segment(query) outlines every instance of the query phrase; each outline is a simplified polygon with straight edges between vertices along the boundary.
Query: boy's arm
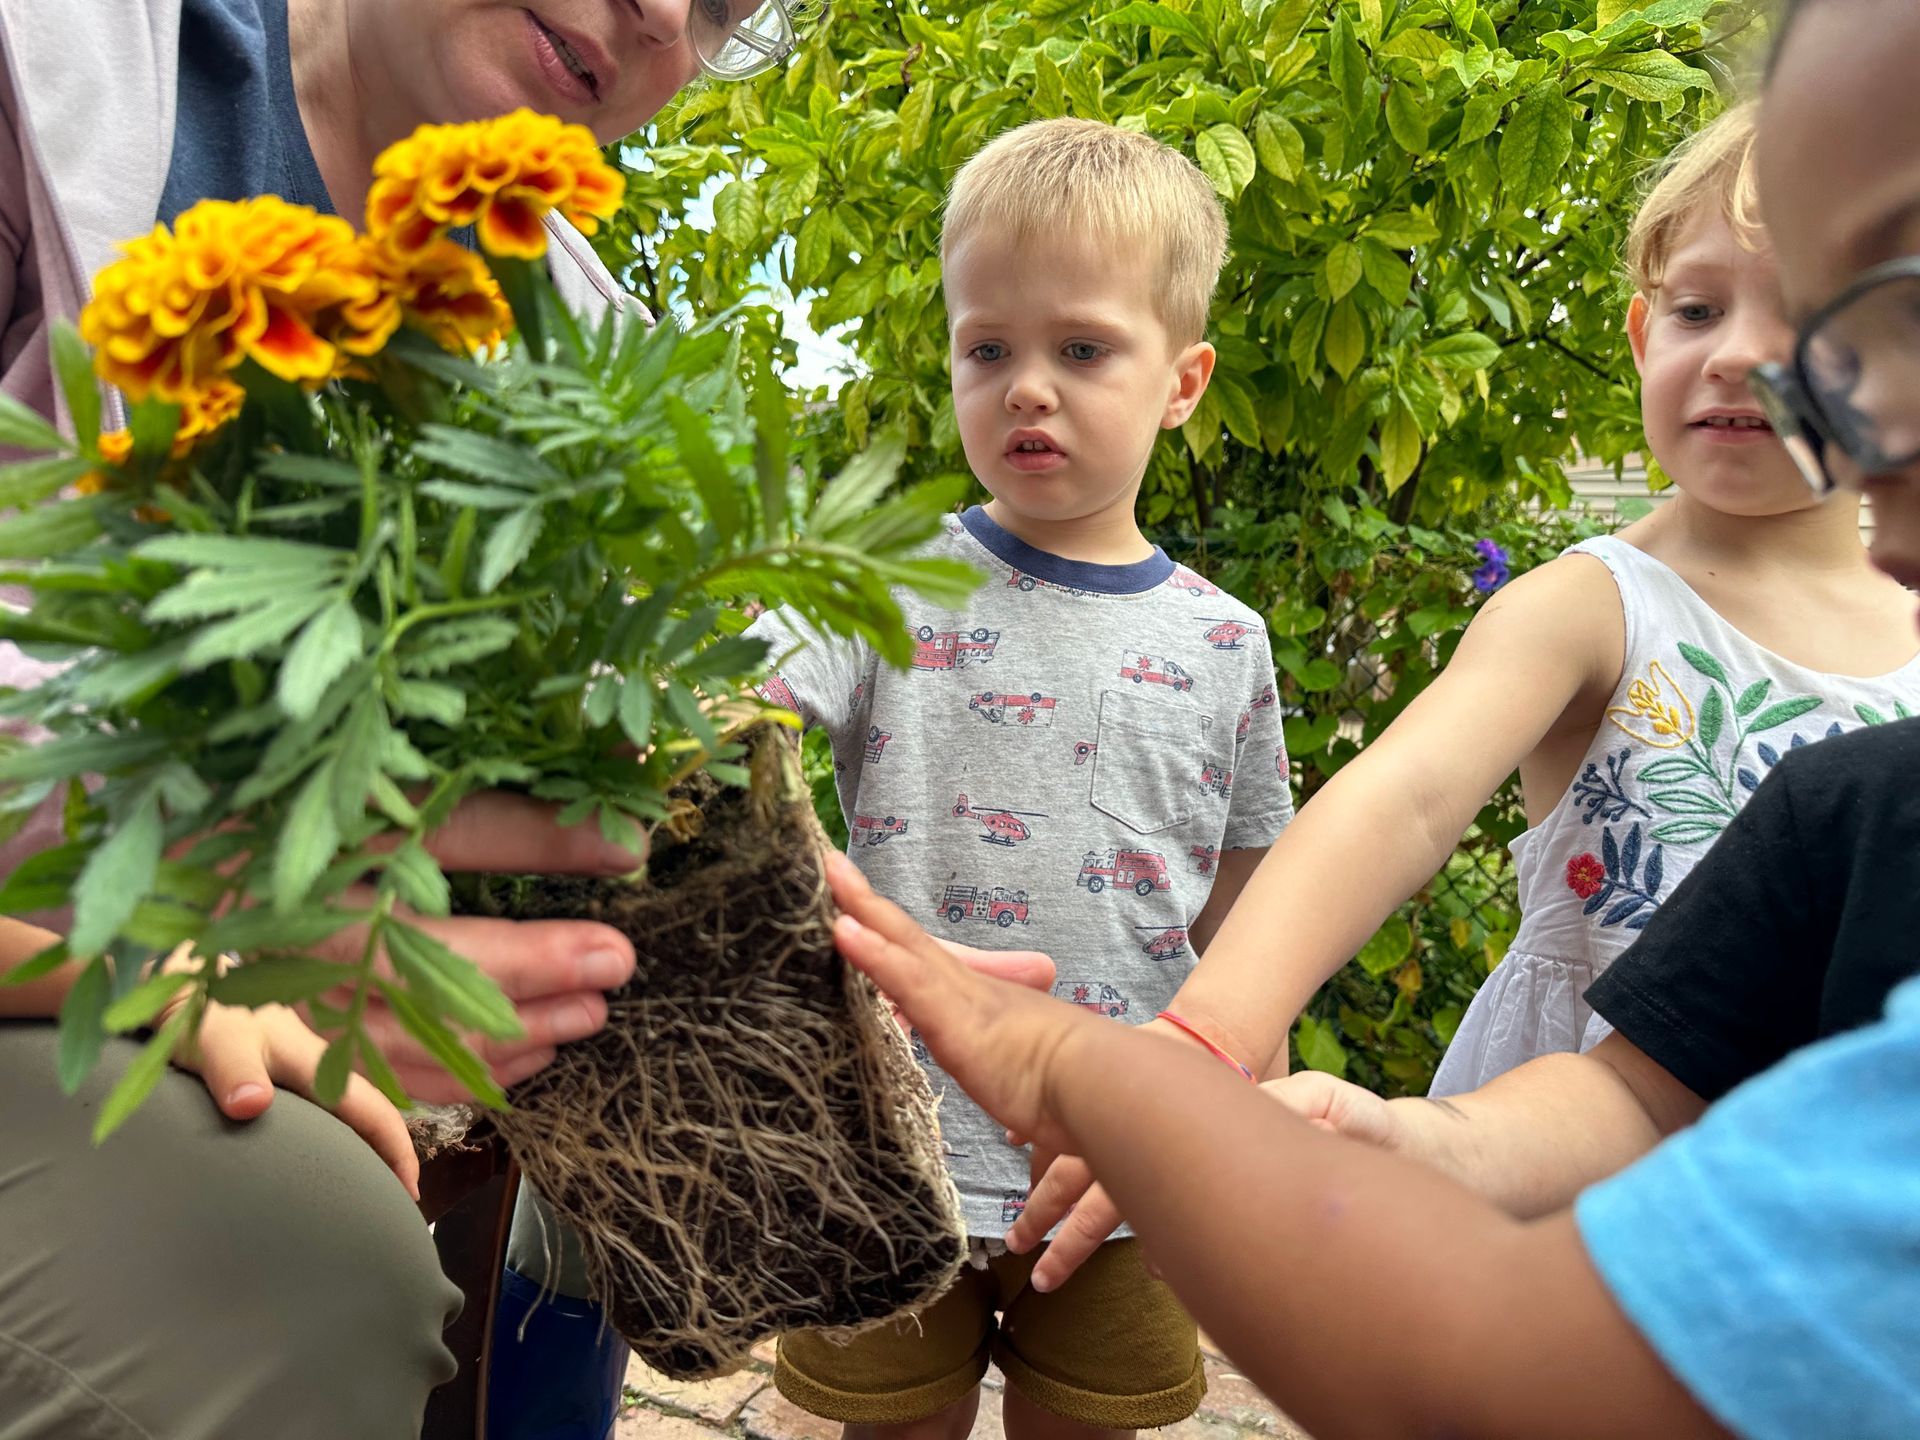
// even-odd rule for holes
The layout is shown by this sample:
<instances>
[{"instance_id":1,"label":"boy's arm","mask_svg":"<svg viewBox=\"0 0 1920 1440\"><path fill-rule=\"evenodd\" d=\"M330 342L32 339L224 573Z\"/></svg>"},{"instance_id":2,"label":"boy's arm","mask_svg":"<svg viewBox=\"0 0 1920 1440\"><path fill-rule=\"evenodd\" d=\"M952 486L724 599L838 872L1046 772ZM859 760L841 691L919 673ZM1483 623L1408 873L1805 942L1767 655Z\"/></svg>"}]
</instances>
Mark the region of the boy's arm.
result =
<instances>
[{"instance_id":1,"label":"boy's arm","mask_svg":"<svg viewBox=\"0 0 1920 1440\"><path fill-rule=\"evenodd\" d=\"M1623 1036L1614 1033L1588 1054L1548 1054L1518 1067L1477 1090L1438 1101L1421 1098L1386 1100L1330 1075L1305 1071L1264 1087L1309 1123L1427 1164L1518 1218L1543 1216L1567 1207L1582 1189L1625 1168L1668 1136L1698 1120L1706 1103Z\"/></svg>"},{"instance_id":2,"label":"boy's arm","mask_svg":"<svg viewBox=\"0 0 1920 1440\"><path fill-rule=\"evenodd\" d=\"M52 932L13 918L0 918L0 1020L49 1018L57 1014L81 967L71 961L48 974L22 984L5 984L7 973L55 943L60 938Z\"/></svg>"},{"instance_id":3,"label":"boy's arm","mask_svg":"<svg viewBox=\"0 0 1920 1440\"><path fill-rule=\"evenodd\" d=\"M1213 942L1222 922L1268 852L1268 847L1225 850L1219 854L1213 886L1201 911L1189 924L1189 939L1195 955L1203 955ZM1170 1008L1178 1012L1180 1008L1177 1000Z\"/></svg>"},{"instance_id":4,"label":"boy's arm","mask_svg":"<svg viewBox=\"0 0 1920 1440\"><path fill-rule=\"evenodd\" d=\"M1312 1129L1195 1049L1101 1022L1049 999L969 975L845 864L832 870L836 898L847 915L835 928L842 950L900 1003L942 1065L998 1119L1046 1146L1088 1155L1140 1234L1155 1264L1204 1328L1261 1388L1320 1439L1411 1434L1706 1437L1724 1434L1671 1375L1610 1297L1567 1214L1522 1224L1428 1168ZM1383 1384L1380 1335L1400 1337Z\"/></svg>"},{"instance_id":5,"label":"boy's arm","mask_svg":"<svg viewBox=\"0 0 1920 1440\"><path fill-rule=\"evenodd\" d=\"M1386 731L1329 782L1276 839L1178 994L1179 1010L1239 1057L1264 1064L1285 1039L1293 1021L1320 985L1357 951L1393 910L1437 872L1487 799L1570 711L1597 713L1617 683L1625 643L1617 591L1601 561L1571 555L1522 576L1489 601L1468 629L1451 663Z\"/></svg>"}]
</instances>

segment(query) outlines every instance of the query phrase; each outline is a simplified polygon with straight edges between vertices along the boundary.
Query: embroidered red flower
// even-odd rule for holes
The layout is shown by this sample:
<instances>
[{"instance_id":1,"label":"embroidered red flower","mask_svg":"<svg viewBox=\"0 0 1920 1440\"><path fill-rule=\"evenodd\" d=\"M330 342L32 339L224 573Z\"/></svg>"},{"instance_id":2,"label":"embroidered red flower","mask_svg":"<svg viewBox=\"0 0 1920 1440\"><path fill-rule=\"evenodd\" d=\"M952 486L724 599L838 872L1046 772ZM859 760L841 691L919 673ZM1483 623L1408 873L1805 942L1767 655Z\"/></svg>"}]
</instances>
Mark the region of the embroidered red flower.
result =
<instances>
[{"instance_id":1,"label":"embroidered red flower","mask_svg":"<svg viewBox=\"0 0 1920 1440\"><path fill-rule=\"evenodd\" d=\"M1569 860L1566 871L1566 884L1583 900L1589 899L1601 890L1606 880L1605 870L1600 858L1590 853L1583 853Z\"/></svg>"}]
</instances>

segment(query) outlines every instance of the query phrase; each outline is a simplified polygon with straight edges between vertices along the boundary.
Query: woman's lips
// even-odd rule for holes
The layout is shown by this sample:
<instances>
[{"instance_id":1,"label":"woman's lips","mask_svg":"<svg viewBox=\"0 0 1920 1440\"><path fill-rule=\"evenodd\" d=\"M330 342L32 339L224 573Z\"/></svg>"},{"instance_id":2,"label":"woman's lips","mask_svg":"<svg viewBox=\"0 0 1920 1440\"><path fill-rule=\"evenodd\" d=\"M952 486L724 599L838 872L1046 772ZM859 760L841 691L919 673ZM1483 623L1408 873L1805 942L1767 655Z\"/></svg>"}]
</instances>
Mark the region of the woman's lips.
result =
<instances>
[{"instance_id":1,"label":"woman's lips","mask_svg":"<svg viewBox=\"0 0 1920 1440\"><path fill-rule=\"evenodd\" d=\"M537 68L557 96L572 105L585 105L595 103L598 97L594 87L570 69L555 46L553 34L528 10L525 14L526 27Z\"/></svg>"}]
</instances>

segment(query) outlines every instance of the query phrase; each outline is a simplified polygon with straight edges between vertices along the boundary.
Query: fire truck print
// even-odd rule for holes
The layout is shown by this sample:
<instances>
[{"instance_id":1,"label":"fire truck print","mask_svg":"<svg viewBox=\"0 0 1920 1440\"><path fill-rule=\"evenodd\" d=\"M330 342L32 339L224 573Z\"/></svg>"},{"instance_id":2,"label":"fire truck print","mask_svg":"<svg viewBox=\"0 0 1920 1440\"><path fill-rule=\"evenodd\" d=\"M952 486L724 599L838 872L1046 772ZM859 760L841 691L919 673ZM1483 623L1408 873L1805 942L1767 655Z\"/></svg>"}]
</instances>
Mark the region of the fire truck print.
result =
<instances>
[{"instance_id":1,"label":"fire truck print","mask_svg":"<svg viewBox=\"0 0 1920 1440\"><path fill-rule=\"evenodd\" d=\"M1174 662L1126 650L1122 656L1120 678L1132 680L1135 684L1152 683L1166 686L1178 692L1189 691L1193 688L1193 679L1183 668Z\"/></svg>"},{"instance_id":2,"label":"fire truck print","mask_svg":"<svg viewBox=\"0 0 1920 1440\"><path fill-rule=\"evenodd\" d=\"M983 663L992 659L1001 633L981 627L967 632L955 631L935 632L931 626L922 625L913 632L916 643L910 668L931 671L945 671L963 668L975 663Z\"/></svg>"},{"instance_id":3,"label":"fire truck print","mask_svg":"<svg viewBox=\"0 0 1920 1440\"><path fill-rule=\"evenodd\" d=\"M1004 1192L1001 1210L1001 1222L1010 1225L1022 1216L1027 1204L1027 1195L1021 1192L1010 1191Z\"/></svg>"},{"instance_id":4,"label":"fire truck print","mask_svg":"<svg viewBox=\"0 0 1920 1440\"><path fill-rule=\"evenodd\" d=\"M1161 961L1184 953L1187 948L1188 932L1184 926L1163 927L1159 926L1136 926L1135 929L1155 932L1142 947L1142 952L1155 961Z\"/></svg>"},{"instance_id":5,"label":"fire truck print","mask_svg":"<svg viewBox=\"0 0 1920 1440\"><path fill-rule=\"evenodd\" d=\"M1202 638L1217 651L1237 651L1244 648L1242 640L1254 631L1254 627L1238 621L1222 620L1213 623ZM1210 621L1213 617L1199 617L1204 621Z\"/></svg>"},{"instance_id":6,"label":"fire truck print","mask_svg":"<svg viewBox=\"0 0 1920 1440\"><path fill-rule=\"evenodd\" d=\"M1028 594L1039 588L1058 589L1074 596L1085 596L1088 592L1080 588L1062 585L1044 580L1036 576L1015 570L1007 582L1009 587L1015 587Z\"/></svg>"},{"instance_id":7,"label":"fire truck print","mask_svg":"<svg viewBox=\"0 0 1920 1440\"><path fill-rule=\"evenodd\" d=\"M1075 983L1058 987L1057 993L1074 1005L1117 1020L1130 1010L1130 1001L1111 984L1102 982Z\"/></svg>"},{"instance_id":8,"label":"fire truck print","mask_svg":"<svg viewBox=\"0 0 1920 1440\"><path fill-rule=\"evenodd\" d=\"M880 762L886 745L892 738L891 733L881 731L878 726L870 727L864 751L866 763L872 764Z\"/></svg>"},{"instance_id":9,"label":"fire truck print","mask_svg":"<svg viewBox=\"0 0 1920 1440\"><path fill-rule=\"evenodd\" d=\"M1215 794L1224 799L1229 799L1231 795L1232 772L1224 767L1212 764L1203 765L1200 775L1200 788L1203 793Z\"/></svg>"},{"instance_id":10,"label":"fire truck print","mask_svg":"<svg viewBox=\"0 0 1920 1440\"><path fill-rule=\"evenodd\" d=\"M1196 845L1191 848L1189 853L1196 873L1202 875L1208 875L1214 872L1217 862L1217 847L1213 845L1200 846Z\"/></svg>"},{"instance_id":11,"label":"fire truck print","mask_svg":"<svg viewBox=\"0 0 1920 1440\"><path fill-rule=\"evenodd\" d=\"M983 826L984 832L979 838L989 844L1011 847L1031 838L1031 830L1024 820L1032 818L1050 818L1042 812L1021 812L990 806L973 806L965 793L960 793L952 810L954 817L973 819Z\"/></svg>"},{"instance_id":12,"label":"fire truck print","mask_svg":"<svg viewBox=\"0 0 1920 1440\"><path fill-rule=\"evenodd\" d=\"M1195 597L1219 594L1217 587L1185 567L1176 567L1165 583L1170 588L1183 589Z\"/></svg>"},{"instance_id":13,"label":"fire truck print","mask_svg":"<svg viewBox=\"0 0 1920 1440\"><path fill-rule=\"evenodd\" d=\"M935 913L956 924L969 919L988 920L1002 928L1028 923L1029 911L1027 892L997 886L989 888L970 885L949 884L934 907Z\"/></svg>"},{"instance_id":14,"label":"fire truck print","mask_svg":"<svg viewBox=\"0 0 1920 1440\"><path fill-rule=\"evenodd\" d=\"M798 713L800 709L799 701L788 683L780 676L776 674L768 677L759 688L760 696L770 704Z\"/></svg>"},{"instance_id":15,"label":"fire truck print","mask_svg":"<svg viewBox=\"0 0 1920 1440\"><path fill-rule=\"evenodd\" d=\"M1097 742L1089 741L1076 742L1074 748L1075 766L1085 765L1086 761L1096 755L1098 750Z\"/></svg>"},{"instance_id":16,"label":"fire truck print","mask_svg":"<svg viewBox=\"0 0 1920 1440\"><path fill-rule=\"evenodd\" d=\"M1142 896L1171 888L1164 856L1148 851L1110 849L1104 852L1088 851L1075 883L1096 894L1111 886L1117 889L1130 888Z\"/></svg>"},{"instance_id":17,"label":"fire truck print","mask_svg":"<svg viewBox=\"0 0 1920 1440\"><path fill-rule=\"evenodd\" d=\"M908 833L908 821L892 816L881 818L864 815L856 815L850 828L853 845L877 846L896 836L902 836Z\"/></svg>"},{"instance_id":18,"label":"fire truck print","mask_svg":"<svg viewBox=\"0 0 1920 1440\"><path fill-rule=\"evenodd\" d=\"M1013 724L1025 727L1051 727L1058 699L1035 692L1027 695L982 692L971 696L968 709L994 724Z\"/></svg>"}]
</instances>

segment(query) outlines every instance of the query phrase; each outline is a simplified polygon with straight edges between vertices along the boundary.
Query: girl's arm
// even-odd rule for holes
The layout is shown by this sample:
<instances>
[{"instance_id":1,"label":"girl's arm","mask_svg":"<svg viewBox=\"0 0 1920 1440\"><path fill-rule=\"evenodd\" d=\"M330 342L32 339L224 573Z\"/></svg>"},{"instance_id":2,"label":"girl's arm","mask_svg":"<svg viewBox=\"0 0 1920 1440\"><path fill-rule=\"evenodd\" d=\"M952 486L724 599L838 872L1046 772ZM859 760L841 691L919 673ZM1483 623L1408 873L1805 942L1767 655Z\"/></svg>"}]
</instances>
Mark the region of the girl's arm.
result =
<instances>
[{"instance_id":1,"label":"girl's arm","mask_svg":"<svg viewBox=\"0 0 1920 1440\"><path fill-rule=\"evenodd\" d=\"M1451 663L1387 730L1316 794L1268 851L1170 1007L1199 1025L1257 1071L1265 1066L1312 995L1405 900L1436 874L1490 795L1569 713L1581 728L1591 723L1618 682L1625 646L1618 591L1601 561L1582 555L1552 561L1515 581L1486 604L1465 634Z\"/></svg>"},{"instance_id":2,"label":"girl's arm","mask_svg":"<svg viewBox=\"0 0 1920 1440\"><path fill-rule=\"evenodd\" d=\"M20 985L0 985L0 1020L55 1017L81 967L70 962L46 975ZM0 982L10 970L57 942L59 937L51 932L12 918L0 917Z\"/></svg>"},{"instance_id":3,"label":"girl's arm","mask_svg":"<svg viewBox=\"0 0 1920 1440\"><path fill-rule=\"evenodd\" d=\"M1654 1435L1680 1440L1724 1434L1671 1375L1604 1289L1569 1215L1520 1223L1429 1168L1313 1129L1195 1048L1101 1021L1045 997L971 974L940 950L902 910L877 896L855 868L835 857L830 867L842 951L897 1001L942 1064L995 1118L1046 1147L1087 1156L1140 1234L1154 1263L1203 1327L1249 1377L1321 1440L1351 1436L1600 1437Z\"/></svg>"}]
</instances>

